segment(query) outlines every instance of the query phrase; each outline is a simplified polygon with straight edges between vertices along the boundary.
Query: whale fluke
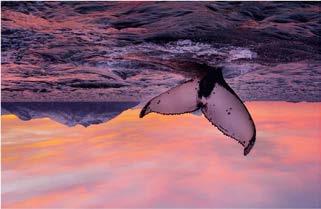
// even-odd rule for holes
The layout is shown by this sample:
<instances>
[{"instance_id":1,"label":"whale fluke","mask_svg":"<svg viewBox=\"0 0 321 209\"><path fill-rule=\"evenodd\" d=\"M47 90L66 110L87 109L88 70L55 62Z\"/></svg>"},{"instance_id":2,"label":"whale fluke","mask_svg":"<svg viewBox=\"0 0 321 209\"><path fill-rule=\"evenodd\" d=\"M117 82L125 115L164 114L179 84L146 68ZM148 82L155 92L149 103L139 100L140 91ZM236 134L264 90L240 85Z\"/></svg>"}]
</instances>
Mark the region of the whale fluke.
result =
<instances>
[{"instance_id":1,"label":"whale fluke","mask_svg":"<svg viewBox=\"0 0 321 209\"><path fill-rule=\"evenodd\" d=\"M256 138L256 129L253 120L246 107L237 95L225 81L220 68L216 68L208 71L206 75L199 79L190 80L167 91L152 99L145 105L140 114L141 118L152 112L163 114L181 114L195 111L200 109L208 120L222 132L226 135L238 141L244 148L244 155L248 154L254 145Z\"/></svg>"},{"instance_id":2,"label":"whale fluke","mask_svg":"<svg viewBox=\"0 0 321 209\"><path fill-rule=\"evenodd\" d=\"M167 91L154 98L148 102L142 110L140 114L141 118L151 112L159 113L164 114L180 114L192 112L200 108L197 105L198 96L199 82L198 80L190 80Z\"/></svg>"}]
</instances>

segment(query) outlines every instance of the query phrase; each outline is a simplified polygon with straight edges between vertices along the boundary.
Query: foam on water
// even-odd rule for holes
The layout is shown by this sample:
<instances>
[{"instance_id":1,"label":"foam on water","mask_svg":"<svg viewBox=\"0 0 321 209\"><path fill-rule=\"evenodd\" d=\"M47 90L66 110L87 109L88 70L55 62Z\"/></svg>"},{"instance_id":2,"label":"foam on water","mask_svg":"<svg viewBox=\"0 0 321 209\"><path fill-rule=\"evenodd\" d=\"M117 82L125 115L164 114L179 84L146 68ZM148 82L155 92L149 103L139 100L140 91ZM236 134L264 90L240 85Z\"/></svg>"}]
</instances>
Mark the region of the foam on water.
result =
<instances>
[{"instance_id":1,"label":"foam on water","mask_svg":"<svg viewBox=\"0 0 321 209\"><path fill-rule=\"evenodd\" d=\"M226 59L229 61L231 61L239 59L253 59L257 57L257 53L250 51L252 50L240 48L235 48L237 49L233 49L229 51L229 55L231 55Z\"/></svg>"}]
</instances>

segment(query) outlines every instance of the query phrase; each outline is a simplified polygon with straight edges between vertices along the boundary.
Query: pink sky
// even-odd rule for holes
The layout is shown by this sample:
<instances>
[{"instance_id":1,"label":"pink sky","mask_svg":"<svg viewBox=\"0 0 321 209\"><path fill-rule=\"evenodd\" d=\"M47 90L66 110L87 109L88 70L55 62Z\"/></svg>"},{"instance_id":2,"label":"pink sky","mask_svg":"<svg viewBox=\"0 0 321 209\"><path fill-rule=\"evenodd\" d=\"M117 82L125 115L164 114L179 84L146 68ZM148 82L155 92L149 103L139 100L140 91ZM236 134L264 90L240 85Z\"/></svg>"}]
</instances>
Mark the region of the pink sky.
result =
<instances>
[{"instance_id":1,"label":"pink sky","mask_svg":"<svg viewBox=\"0 0 321 209\"><path fill-rule=\"evenodd\" d=\"M59 208L144 207L291 207L299 206L308 207L320 207L321 147L321 123L321 103L252 102L247 104L257 126L257 142L248 157L243 156L243 148L235 141L225 136L214 127L202 116L188 114L177 116L166 116L151 114L142 119L138 117L139 109L128 110L109 122L85 128L81 126L70 128L47 119L37 119L25 122L12 115L2 116L2 203L5 208L46 208L50 207Z\"/></svg>"}]
</instances>

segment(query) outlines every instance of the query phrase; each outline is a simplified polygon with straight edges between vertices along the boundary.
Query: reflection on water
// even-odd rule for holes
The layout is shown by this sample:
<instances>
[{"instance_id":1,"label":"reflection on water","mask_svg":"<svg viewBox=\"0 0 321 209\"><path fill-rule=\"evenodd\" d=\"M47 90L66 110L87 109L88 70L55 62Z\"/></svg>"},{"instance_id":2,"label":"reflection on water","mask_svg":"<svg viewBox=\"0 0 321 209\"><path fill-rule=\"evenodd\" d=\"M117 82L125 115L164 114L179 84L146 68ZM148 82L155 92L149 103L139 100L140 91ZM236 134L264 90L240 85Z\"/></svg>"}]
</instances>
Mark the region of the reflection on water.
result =
<instances>
[{"instance_id":1,"label":"reflection on water","mask_svg":"<svg viewBox=\"0 0 321 209\"><path fill-rule=\"evenodd\" d=\"M225 136L215 128L202 116L188 114L177 116L166 116L151 114L142 119L138 117L139 109L128 110L108 122L85 128L79 125L68 127L46 118L23 121L11 114L2 116L2 201L4 207L45 208L52 207L57 208L66 207L70 208L105 207L285 207L320 207L321 159L321 133L320 129L321 103L252 102L247 104L257 126L257 142L249 156L244 157L239 144Z\"/></svg>"}]
</instances>

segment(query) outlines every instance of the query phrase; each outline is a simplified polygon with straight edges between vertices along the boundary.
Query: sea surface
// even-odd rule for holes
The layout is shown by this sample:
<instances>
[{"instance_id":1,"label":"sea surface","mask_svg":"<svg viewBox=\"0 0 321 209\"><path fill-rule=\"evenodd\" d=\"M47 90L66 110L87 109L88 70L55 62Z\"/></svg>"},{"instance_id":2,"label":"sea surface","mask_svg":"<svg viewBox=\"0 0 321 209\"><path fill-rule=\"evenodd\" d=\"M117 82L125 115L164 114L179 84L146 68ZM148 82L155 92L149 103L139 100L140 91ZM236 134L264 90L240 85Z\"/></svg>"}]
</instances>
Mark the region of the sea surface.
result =
<instances>
[{"instance_id":1,"label":"sea surface","mask_svg":"<svg viewBox=\"0 0 321 209\"><path fill-rule=\"evenodd\" d=\"M223 66L226 80L244 101L321 101L321 57L320 53L321 9L321 2L5 2L1 1L1 46L2 100L15 102L20 101L87 101L89 97L91 101L137 101L146 100L186 80L190 76L180 73L194 67L193 63L201 63L213 66Z\"/></svg>"}]
</instances>

